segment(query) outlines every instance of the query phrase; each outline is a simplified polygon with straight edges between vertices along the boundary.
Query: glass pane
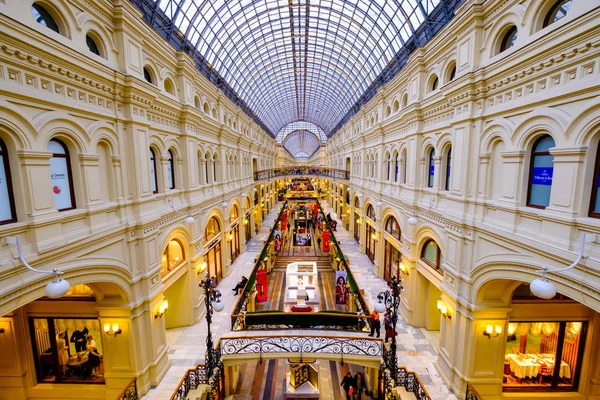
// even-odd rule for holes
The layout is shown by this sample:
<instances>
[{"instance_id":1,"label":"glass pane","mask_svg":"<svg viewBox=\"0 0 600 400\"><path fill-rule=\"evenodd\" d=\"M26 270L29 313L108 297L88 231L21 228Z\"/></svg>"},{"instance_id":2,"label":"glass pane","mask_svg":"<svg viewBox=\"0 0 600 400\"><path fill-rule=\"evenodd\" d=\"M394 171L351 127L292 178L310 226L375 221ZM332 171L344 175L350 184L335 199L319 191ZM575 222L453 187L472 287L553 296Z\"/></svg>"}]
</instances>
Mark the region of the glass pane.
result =
<instances>
[{"instance_id":1,"label":"glass pane","mask_svg":"<svg viewBox=\"0 0 600 400\"><path fill-rule=\"evenodd\" d=\"M6 160L1 152L2 148L0 146L0 222L3 221L11 220L13 219L11 207L11 203L9 195L9 190L7 176L7 172L9 172L5 170L5 163L7 164Z\"/></svg>"},{"instance_id":2,"label":"glass pane","mask_svg":"<svg viewBox=\"0 0 600 400\"><path fill-rule=\"evenodd\" d=\"M561 362L558 385L561 386L573 386L575 373L580 364L579 355L580 349L583 344L583 322L567 322L566 327L561 356Z\"/></svg>"},{"instance_id":3,"label":"glass pane","mask_svg":"<svg viewBox=\"0 0 600 400\"><path fill-rule=\"evenodd\" d=\"M593 206L593 211L599 213L600 213L600 171L598 171L597 173L598 179L597 177L596 188L596 195L595 202ZM600 159L600 154L598 156ZM597 168L600 169L600 167Z\"/></svg>"},{"instance_id":4,"label":"glass pane","mask_svg":"<svg viewBox=\"0 0 600 400\"><path fill-rule=\"evenodd\" d=\"M55 382L59 379L59 375L62 371L59 367L56 349L52 347L47 319L43 318L36 318L31 320L31 328L33 331L33 344L34 358L36 363L38 379L38 382Z\"/></svg>"},{"instance_id":5,"label":"glass pane","mask_svg":"<svg viewBox=\"0 0 600 400\"><path fill-rule=\"evenodd\" d=\"M157 192L157 183L155 167L155 161L154 154L151 150L150 155L150 168L151 178L152 190L153 192Z\"/></svg>"},{"instance_id":6,"label":"glass pane","mask_svg":"<svg viewBox=\"0 0 600 400\"><path fill-rule=\"evenodd\" d=\"M435 242L431 241L429 241L424 248L423 254L423 258L424 258L432 265L437 267L437 246Z\"/></svg>"},{"instance_id":7,"label":"glass pane","mask_svg":"<svg viewBox=\"0 0 600 400\"><path fill-rule=\"evenodd\" d=\"M51 184L54 195L54 200L55 208L58 210L68 209L73 207L71 199L71 189L69 180L68 161L66 157L52 157L50 160ZM51 144L56 142L50 142Z\"/></svg>"},{"instance_id":8,"label":"glass pane","mask_svg":"<svg viewBox=\"0 0 600 400\"><path fill-rule=\"evenodd\" d=\"M549 206L553 172L553 156L549 155L535 155L533 161L533 169L531 179L531 186L529 204L541 206Z\"/></svg>"},{"instance_id":9,"label":"glass pane","mask_svg":"<svg viewBox=\"0 0 600 400\"><path fill-rule=\"evenodd\" d=\"M63 382L100 383L104 382L104 373L102 340L102 333L98 319L55 319L54 323L56 335L56 346L62 379Z\"/></svg>"},{"instance_id":10,"label":"glass pane","mask_svg":"<svg viewBox=\"0 0 600 400\"><path fill-rule=\"evenodd\" d=\"M184 255L183 250L179 242L175 240L169 241L168 247L169 261L168 259L169 266L169 270L171 270L176 266L180 264L184 259Z\"/></svg>"},{"instance_id":11,"label":"glass pane","mask_svg":"<svg viewBox=\"0 0 600 400\"><path fill-rule=\"evenodd\" d=\"M551 386L554 369L560 324L552 322L523 322L509 324L504 368L505 386L547 387Z\"/></svg>"}]
</instances>

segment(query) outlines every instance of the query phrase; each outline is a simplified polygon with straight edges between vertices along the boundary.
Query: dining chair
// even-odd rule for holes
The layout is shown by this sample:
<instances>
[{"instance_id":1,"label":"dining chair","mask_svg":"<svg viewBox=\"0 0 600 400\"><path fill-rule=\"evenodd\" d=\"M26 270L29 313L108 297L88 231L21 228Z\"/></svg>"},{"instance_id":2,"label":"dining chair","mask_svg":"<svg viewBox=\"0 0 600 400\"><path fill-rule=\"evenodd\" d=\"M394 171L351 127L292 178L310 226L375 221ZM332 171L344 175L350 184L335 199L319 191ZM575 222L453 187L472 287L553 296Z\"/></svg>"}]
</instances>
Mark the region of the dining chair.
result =
<instances>
[{"instance_id":1,"label":"dining chair","mask_svg":"<svg viewBox=\"0 0 600 400\"><path fill-rule=\"evenodd\" d=\"M541 384L544 376L549 376L553 374L552 368L549 368L546 364L542 364L538 374L539 376L539 384Z\"/></svg>"},{"instance_id":2,"label":"dining chair","mask_svg":"<svg viewBox=\"0 0 600 400\"><path fill-rule=\"evenodd\" d=\"M513 346L511 350L512 350L513 354L518 354L520 351L520 347L518 346Z\"/></svg>"},{"instance_id":3,"label":"dining chair","mask_svg":"<svg viewBox=\"0 0 600 400\"><path fill-rule=\"evenodd\" d=\"M528 348L528 352L532 354L536 354L539 353L538 349L534 346L529 346Z\"/></svg>"}]
</instances>

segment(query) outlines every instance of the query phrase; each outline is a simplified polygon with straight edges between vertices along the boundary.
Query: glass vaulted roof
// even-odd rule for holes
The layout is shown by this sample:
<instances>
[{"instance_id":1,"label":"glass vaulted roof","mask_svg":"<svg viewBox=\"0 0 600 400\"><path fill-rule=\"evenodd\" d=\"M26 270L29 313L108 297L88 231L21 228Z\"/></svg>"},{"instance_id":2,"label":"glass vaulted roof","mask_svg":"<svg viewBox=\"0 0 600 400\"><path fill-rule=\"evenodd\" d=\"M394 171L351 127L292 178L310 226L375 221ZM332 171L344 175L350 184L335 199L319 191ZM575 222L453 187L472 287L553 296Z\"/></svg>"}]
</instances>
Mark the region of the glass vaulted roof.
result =
<instances>
[{"instance_id":1,"label":"glass vaulted roof","mask_svg":"<svg viewBox=\"0 0 600 400\"><path fill-rule=\"evenodd\" d=\"M298 130L291 133L284 139L283 144L284 148L291 154L295 156L299 153L306 153L311 155L320 148L320 142L317 138L312 132L303 130Z\"/></svg>"},{"instance_id":2,"label":"glass vaulted roof","mask_svg":"<svg viewBox=\"0 0 600 400\"><path fill-rule=\"evenodd\" d=\"M288 124L299 120L311 122L330 133L430 14L440 0L293 0L281 1L259 0L156 0L157 5L181 33L244 101L271 132L278 132Z\"/></svg>"},{"instance_id":3,"label":"glass vaulted roof","mask_svg":"<svg viewBox=\"0 0 600 400\"><path fill-rule=\"evenodd\" d=\"M305 121L297 121L288 124L285 126L277 133L276 138L277 143L282 143L289 134L296 131L306 131L310 132L323 142L326 142L327 136L323 130L318 126L313 123Z\"/></svg>"}]
</instances>

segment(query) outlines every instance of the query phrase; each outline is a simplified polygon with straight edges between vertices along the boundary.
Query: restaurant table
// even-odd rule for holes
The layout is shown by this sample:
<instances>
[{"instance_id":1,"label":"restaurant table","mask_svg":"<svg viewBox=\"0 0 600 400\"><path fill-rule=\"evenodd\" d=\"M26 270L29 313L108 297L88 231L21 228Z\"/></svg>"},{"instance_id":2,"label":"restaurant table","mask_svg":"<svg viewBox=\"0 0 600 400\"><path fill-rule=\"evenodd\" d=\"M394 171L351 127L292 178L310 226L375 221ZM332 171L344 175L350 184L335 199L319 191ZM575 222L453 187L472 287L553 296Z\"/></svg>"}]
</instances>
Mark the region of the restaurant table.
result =
<instances>
[{"instance_id":1,"label":"restaurant table","mask_svg":"<svg viewBox=\"0 0 600 400\"><path fill-rule=\"evenodd\" d=\"M545 365L550 368L553 368L555 357L553 354L530 354L526 355L521 359L519 359L519 355L513 354L508 354L511 372L518 378L534 378L538 375L542 365ZM559 373L559 377L570 379L571 377L571 373L569 365L565 362L561 360L561 365Z\"/></svg>"},{"instance_id":2,"label":"restaurant table","mask_svg":"<svg viewBox=\"0 0 600 400\"><path fill-rule=\"evenodd\" d=\"M67 362L68 367L76 370L78 376L81 380L83 377L83 370L89 358L88 356L89 352L88 351L84 351L76 354L76 355L71 356ZM81 357L77 357L77 354L80 356Z\"/></svg>"}]
</instances>

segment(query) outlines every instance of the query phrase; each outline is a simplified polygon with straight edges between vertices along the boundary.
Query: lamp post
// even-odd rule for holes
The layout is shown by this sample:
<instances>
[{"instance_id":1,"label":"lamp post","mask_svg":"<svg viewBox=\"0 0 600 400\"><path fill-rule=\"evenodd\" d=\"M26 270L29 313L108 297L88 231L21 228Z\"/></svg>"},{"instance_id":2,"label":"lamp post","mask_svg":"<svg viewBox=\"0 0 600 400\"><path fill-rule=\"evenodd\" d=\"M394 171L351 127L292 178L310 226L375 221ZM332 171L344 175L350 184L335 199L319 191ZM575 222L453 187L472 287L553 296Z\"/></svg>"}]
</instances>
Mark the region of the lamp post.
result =
<instances>
[{"instance_id":1,"label":"lamp post","mask_svg":"<svg viewBox=\"0 0 600 400\"><path fill-rule=\"evenodd\" d=\"M390 370L390 376L396 385L397 383L398 366L397 357L397 348L395 335L396 325L398 317L398 310L400 303L400 296L403 289L401 280L396 279L394 276L390 282L389 281L390 290L379 293L377 297L378 300L374 307L377 312L380 313L389 312L391 315L391 320L393 331L391 342L390 351L384 355L385 365Z\"/></svg>"},{"instance_id":2,"label":"lamp post","mask_svg":"<svg viewBox=\"0 0 600 400\"><path fill-rule=\"evenodd\" d=\"M224 309L224 304L221 300L221 293L214 287L215 277L208 279L208 272L206 275L206 279L201 281L199 285L204 291L206 311L206 319L208 328L208 332L206 341L207 347L205 358L205 366L207 383L213 374L215 369L221 366L220 356L220 352L214 349L211 329L212 315L214 311L220 312Z\"/></svg>"}]
</instances>

